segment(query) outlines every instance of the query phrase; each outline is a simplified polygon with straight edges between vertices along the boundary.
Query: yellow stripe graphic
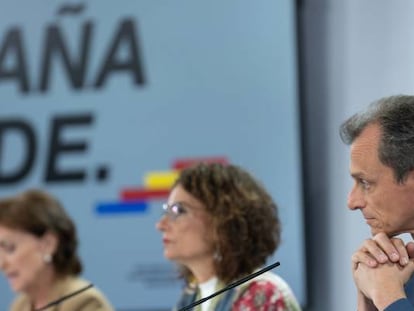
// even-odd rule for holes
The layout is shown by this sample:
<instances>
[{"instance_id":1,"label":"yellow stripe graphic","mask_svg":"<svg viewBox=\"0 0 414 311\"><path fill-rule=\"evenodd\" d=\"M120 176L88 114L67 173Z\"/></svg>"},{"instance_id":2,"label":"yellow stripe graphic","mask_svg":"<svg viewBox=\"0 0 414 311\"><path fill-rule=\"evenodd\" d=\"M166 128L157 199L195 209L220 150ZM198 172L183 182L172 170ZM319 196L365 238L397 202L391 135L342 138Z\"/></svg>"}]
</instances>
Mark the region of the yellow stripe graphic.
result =
<instances>
[{"instance_id":1,"label":"yellow stripe graphic","mask_svg":"<svg viewBox=\"0 0 414 311\"><path fill-rule=\"evenodd\" d=\"M173 184L177 178L179 173L177 172L179 171L155 171L145 174L144 179L144 184L145 188L150 189L170 189Z\"/></svg>"}]
</instances>

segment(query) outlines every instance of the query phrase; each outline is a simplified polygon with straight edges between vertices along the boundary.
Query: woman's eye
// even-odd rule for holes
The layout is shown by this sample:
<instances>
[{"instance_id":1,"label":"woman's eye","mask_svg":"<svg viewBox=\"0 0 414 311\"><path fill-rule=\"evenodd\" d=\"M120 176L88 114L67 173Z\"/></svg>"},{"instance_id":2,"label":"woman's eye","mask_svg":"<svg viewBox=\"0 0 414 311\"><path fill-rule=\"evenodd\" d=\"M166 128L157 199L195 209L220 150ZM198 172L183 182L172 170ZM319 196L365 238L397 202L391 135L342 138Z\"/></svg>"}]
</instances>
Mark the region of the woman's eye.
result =
<instances>
[{"instance_id":1,"label":"woman's eye","mask_svg":"<svg viewBox=\"0 0 414 311\"><path fill-rule=\"evenodd\" d=\"M171 209L174 214L179 215L186 213L186 209L182 206L180 205L182 204L175 204L171 206Z\"/></svg>"},{"instance_id":2,"label":"woman's eye","mask_svg":"<svg viewBox=\"0 0 414 311\"><path fill-rule=\"evenodd\" d=\"M163 204L163 206L164 214L170 217L170 219L172 219L174 220L181 215L187 213L187 209L184 207L183 207L181 203L176 203L169 205L167 204Z\"/></svg>"},{"instance_id":3,"label":"woman's eye","mask_svg":"<svg viewBox=\"0 0 414 311\"><path fill-rule=\"evenodd\" d=\"M0 242L0 248L4 250L7 253L13 253L15 251L16 247L17 246L13 243L5 242Z\"/></svg>"}]
</instances>

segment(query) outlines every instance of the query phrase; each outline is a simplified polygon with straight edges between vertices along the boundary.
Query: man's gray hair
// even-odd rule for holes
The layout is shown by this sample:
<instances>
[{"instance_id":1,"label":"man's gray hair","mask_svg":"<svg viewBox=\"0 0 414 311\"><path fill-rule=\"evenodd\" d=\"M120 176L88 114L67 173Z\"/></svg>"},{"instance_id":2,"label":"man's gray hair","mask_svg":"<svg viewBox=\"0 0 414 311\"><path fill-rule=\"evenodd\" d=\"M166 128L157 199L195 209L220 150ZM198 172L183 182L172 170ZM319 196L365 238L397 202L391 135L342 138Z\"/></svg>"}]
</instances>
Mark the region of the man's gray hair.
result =
<instances>
[{"instance_id":1,"label":"man's gray hair","mask_svg":"<svg viewBox=\"0 0 414 311\"><path fill-rule=\"evenodd\" d=\"M369 124L379 124L381 131L381 136L378 151L378 155L381 162L393 170L395 178L399 183L403 183L406 179L410 171L414 170L414 96L404 95L400 95L382 98L372 103L364 110L355 114L346 120L340 127L340 136L343 142L350 145L361 133Z\"/></svg>"}]
</instances>

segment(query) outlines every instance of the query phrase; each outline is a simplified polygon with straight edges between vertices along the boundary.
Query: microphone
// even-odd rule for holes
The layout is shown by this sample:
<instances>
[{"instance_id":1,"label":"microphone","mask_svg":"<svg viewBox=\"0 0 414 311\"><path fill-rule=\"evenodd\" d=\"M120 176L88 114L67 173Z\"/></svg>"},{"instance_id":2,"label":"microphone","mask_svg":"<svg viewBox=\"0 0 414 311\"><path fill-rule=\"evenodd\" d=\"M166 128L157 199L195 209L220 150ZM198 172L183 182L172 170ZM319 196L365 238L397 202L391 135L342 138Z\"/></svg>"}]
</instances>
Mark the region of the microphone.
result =
<instances>
[{"instance_id":1,"label":"microphone","mask_svg":"<svg viewBox=\"0 0 414 311\"><path fill-rule=\"evenodd\" d=\"M41 311L47 309L64 301L89 289L93 287L94 286L92 283L78 290L64 296L63 296L56 300L51 302L44 306L38 309L35 309L35 311Z\"/></svg>"},{"instance_id":2,"label":"microphone","mask_svg":"<svg viewBox=\"0 0 414 311\"><path fill-rule=\"evenodd\" d=\"M280 265L280 262L276 262L264 268L244 277L241 279L232 283L220 290L208 296L198 300L178 310L179 311L185 311L189 310L198 305L216 296L241 284L258 276L259 275L264 273Z\"/></svg>"}]
</instances>

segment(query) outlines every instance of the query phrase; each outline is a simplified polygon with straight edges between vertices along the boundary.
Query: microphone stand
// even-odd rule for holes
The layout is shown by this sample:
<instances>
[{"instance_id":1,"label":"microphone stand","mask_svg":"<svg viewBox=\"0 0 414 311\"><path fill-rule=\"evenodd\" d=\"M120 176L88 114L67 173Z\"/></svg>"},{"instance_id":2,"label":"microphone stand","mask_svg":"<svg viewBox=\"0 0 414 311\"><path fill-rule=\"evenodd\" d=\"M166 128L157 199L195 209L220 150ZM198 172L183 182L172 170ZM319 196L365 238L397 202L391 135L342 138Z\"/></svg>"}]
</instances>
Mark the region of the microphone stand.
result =
<instances>
[{"instance_id":1,"label":"microphone stand","mask_svg":"<svg viewBox=\"0 0 414 311\"><path fill-rule=\"evenodd\" d=\"M276 267L280 265L280 261L270 265L266 267L239 280L232 283L220 290L208 296L194 302L178 310L179 311L185 311L189 310L198 305L218 295L239 285L247 281Z\"/></svg>"},{"instance_id":2,"label":"microphone stand","mask_svg":"<svg viewBox=\"0 0 414 311\"><path fill-rule=\"evenodd\" d=\"M62 297L56 300L51 302L44 306L38 309L35 309L35 311L41 311L58 304L65 300L70 298L83 292L94 286L92 283L80 289Z\"/></svg>"}]
</instances>

